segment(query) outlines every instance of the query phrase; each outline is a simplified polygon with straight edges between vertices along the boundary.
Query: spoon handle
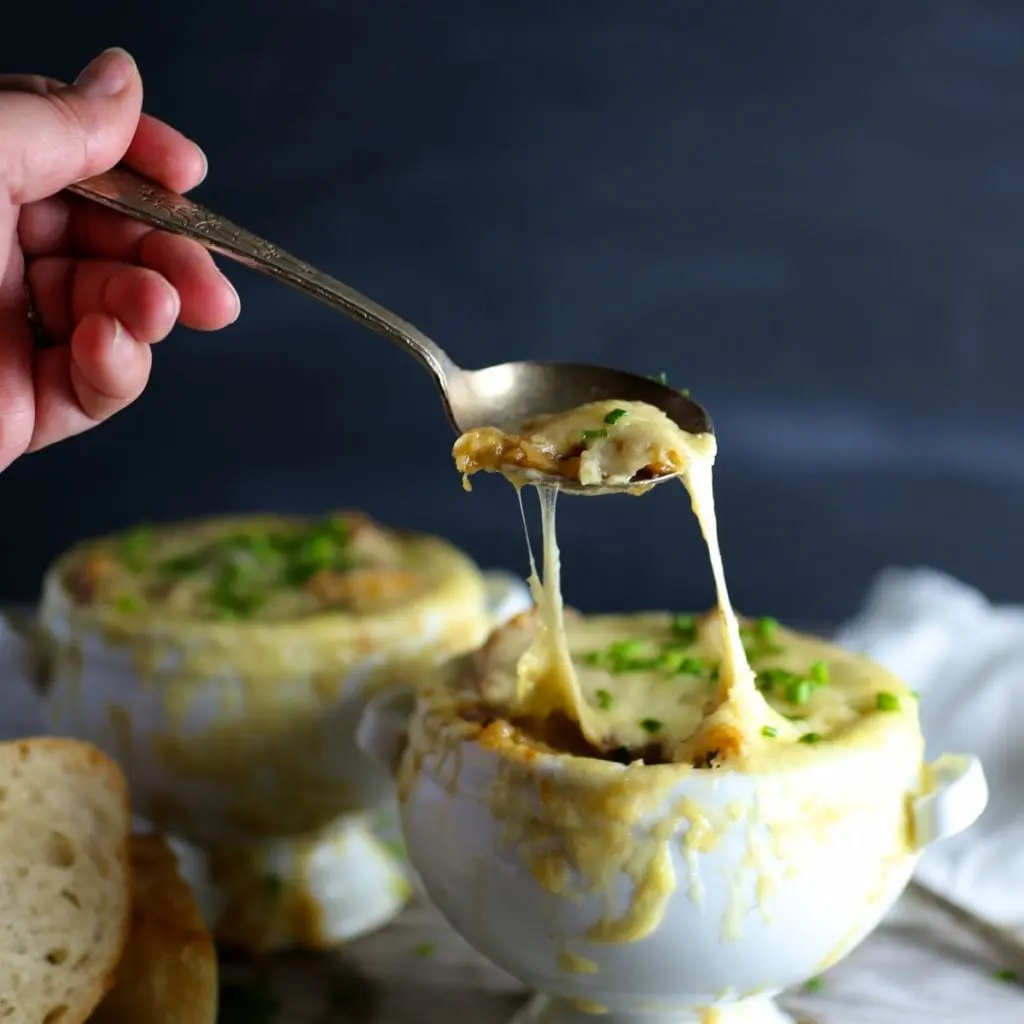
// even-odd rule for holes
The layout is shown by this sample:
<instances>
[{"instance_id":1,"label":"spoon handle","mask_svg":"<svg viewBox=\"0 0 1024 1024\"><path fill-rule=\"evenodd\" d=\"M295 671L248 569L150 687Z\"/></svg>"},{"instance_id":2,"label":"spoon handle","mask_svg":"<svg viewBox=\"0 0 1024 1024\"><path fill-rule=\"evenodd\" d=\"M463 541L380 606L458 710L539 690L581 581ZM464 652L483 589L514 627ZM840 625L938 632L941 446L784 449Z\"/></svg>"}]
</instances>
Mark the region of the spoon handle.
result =
<instances>
[{"instance_id":1,"label":"spoon handle","mask_svg":"<svg viewBox=\"0 0 1024 1024\"><path fill-rule=\"evenodd\" d=\"M414 326L355 290L274 245L187 198L172 192L122 165L69 186L68 191L161 230L195 240L210 250L222 254L285 283L328 304L408 351L425 365L444 392L444 379L458 369L440 347Z\"/></svg>"}]
</instances>

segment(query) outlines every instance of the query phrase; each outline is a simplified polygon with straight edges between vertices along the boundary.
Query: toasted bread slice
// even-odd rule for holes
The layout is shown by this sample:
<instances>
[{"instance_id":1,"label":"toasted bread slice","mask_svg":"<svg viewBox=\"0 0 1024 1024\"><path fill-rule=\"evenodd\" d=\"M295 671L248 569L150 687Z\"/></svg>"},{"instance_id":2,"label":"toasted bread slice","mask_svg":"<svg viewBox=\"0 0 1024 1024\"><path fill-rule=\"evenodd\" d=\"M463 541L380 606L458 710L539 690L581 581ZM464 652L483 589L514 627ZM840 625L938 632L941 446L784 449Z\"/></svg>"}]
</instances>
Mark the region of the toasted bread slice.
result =
<instances>
[{"instance_id":1,"label":"toasted bread slice","mask_svg":"<svg viewBox=\"0 0 1024 1024\"><path fill-rule=\"evenodd\" d=\"M133 892L132 920L128 943L121 963L117 967L114 986L89 1020L94 1024L214 1024L217 1011L218 976L215 946L204 924L192 891L179 873L176 855L161 837L137 835L131 841Z\"/></svg>"},{"instance_id":2,"label":"toasted bread slice","mask_svg":"<svg viewBox=\"0 0 1024 1024\"><path fill-rule=\"evenodd\" d=\"M126 939L130 909L128 847L131 825L128 794L123 775L114 763L91 745L74 740L46 738L0 743L0 1019L6 1024L81 1024L95 1008L110 985Z\"/></svg>"}]
</instances>

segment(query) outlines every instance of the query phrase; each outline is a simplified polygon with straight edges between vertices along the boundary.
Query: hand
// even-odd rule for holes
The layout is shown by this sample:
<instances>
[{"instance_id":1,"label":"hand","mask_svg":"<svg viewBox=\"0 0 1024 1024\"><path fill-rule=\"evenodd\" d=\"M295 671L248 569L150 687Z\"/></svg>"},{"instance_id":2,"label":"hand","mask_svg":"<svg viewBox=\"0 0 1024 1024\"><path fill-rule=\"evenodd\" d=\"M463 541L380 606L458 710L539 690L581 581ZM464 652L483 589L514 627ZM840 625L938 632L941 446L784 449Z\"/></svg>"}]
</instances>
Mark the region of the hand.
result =
<instances>
[{"instance_id":1,"label":"hand","mask_svg":"<svg viewBox=\"0 0 1024 1024\"><path fill-rule=\"evenodd\" d=\"M172 190L183 192L203 181L207 162L200 149L168 125L142 114L142 85L135 63L123 50L109 50L92 62L72 87L36 76L0 76L0 471L20 456L88 429L131 403L145 389L151 366L150 345L165 338L177 322L198 330L217 330L236 320L239 310L238 295L200 244L162 233L90 203L59 194L67 185L124 161ZM40 348L35 344L29 308L54 345Z\"/></svg>"}]
</instances>

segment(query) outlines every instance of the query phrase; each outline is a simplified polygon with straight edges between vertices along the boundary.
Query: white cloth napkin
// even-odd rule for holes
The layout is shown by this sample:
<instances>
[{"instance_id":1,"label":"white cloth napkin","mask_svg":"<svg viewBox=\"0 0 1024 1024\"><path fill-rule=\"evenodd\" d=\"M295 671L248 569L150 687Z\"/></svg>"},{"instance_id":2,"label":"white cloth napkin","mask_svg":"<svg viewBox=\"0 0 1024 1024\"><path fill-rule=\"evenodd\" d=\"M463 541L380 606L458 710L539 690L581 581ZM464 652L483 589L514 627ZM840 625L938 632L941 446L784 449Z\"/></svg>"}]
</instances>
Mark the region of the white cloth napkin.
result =
<instances>
[{"instance_id":1,"label":"white cloth napkin","mask_svg":"<svg viewBox=\"0 0 1024 1024\"><path fill-rule=\"evenodd\" d=\"M837 639L841 645L870 654L920 692L922 725L930 759L942 753L973 753L981 759L990 784L990 804L981 819L967 832L938 844L923 857L918 873L922 881L993 922L1024 929L1024 607L1000 607L990 604L980 593L939 572L926 569L888 569L877 578L860 613L839 632Z\"/></svg>"}]
</instances>

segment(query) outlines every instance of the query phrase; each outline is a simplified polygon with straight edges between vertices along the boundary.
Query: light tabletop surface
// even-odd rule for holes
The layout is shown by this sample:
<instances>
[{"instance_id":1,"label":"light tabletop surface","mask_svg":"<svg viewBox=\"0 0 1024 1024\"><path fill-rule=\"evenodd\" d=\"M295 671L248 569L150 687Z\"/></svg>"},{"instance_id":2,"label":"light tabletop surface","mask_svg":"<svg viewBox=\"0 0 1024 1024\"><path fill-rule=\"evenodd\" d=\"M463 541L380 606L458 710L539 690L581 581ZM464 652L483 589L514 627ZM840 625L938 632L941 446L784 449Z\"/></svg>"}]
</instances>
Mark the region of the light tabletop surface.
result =
<instances>
[{"instance_id":1,"label":"light tabletop surface","mask_svg":"<svg viewBox=\"0 0 1024 1024\"><path fill-rule=\"evenodd\" d=\"M427 905L414 904L390 927L355 942L333 957L281 957L267 968L224 967L225 1003L222 1024L326 1024L340 1020L361 1024L506 1024L526 996L521 986L475 954ZM782 1002L801 1024L1018 1024L1024 1020L1024 988L995 979L1000 965L980 943L908 899L864 945L826 975L817 991L793 991Z\"/></svg>"}]
</instances>

